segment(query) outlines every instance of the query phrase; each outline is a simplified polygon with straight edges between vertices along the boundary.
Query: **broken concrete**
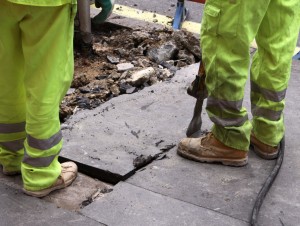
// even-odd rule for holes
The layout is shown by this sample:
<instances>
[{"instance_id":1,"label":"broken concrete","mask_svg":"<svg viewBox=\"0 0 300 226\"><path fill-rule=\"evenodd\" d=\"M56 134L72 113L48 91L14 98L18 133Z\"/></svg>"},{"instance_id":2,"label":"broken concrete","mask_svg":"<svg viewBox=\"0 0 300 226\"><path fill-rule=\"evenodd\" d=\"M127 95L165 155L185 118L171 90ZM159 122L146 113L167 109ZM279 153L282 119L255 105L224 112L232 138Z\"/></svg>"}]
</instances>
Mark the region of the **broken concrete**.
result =
<instances>
[{"instance_id":1,"label":"broken concrete","mask_svg":"<svg viewBox=\"0 0 300 226\"><path fill-rule=\"evenodd\" d=\"M155 73L155 71L153 67L149 67L144 69L143 69L136 72L132 74L131 78L131 82L133 86L139 86L143 84L149 80L151 76L153 76Z\"/></svg>"},{"instance_id":2,"label":"broken concrete","mask_svg":"<svg viewBox=\"0 0 300 226\"><path fill-rule=\"evenodd\" d=\"M134 68L134 65L130 63L119 63L121 64L117 64L117 68L118 72L123 72Z\"/></svg>"},{"instance_id":3,"label":"broken concrete","mask_svg":"<svg viewBox=\"0 0 300 226\"><path fill-rule=\"evenodd\" d=\"M171 42L168 42L156 48L151 49L148 53L149 58L160 64L162 62L164 62L173 59L176 54L178 53L178 49L176 45L175 44Z\"/></svg>"}]
</instances>

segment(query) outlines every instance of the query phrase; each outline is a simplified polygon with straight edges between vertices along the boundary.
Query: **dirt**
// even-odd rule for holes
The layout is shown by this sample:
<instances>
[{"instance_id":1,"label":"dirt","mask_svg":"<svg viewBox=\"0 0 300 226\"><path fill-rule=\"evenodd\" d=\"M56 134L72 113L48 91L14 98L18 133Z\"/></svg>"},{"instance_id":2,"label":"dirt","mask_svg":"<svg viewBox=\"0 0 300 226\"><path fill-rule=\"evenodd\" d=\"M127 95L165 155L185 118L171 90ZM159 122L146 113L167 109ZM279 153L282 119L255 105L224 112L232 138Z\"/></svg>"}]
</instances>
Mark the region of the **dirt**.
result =
<instances>
[{"instance_id":1,"label":"dirt","mask_svg":"<svg viewBox=\"0 0 300 226\"><path fill-rule=\"evenodd\" d=\"M114 97L124 94L130 94L138 91L148 86L171 79L176 71L181 68L199 61L201 57L199 45L199 40L191 33L184 31L176 31L167 28L163 29L138 30L127 28L112 24L106 24L93 30L93 50L87 54L75 37L75 48L74 52L75 60L75 67L74 78L71 86L61 105L60 114L60 118L62 122L77 111L81 109L92 109L98 106Z\"/></svg>"}]
</instances>

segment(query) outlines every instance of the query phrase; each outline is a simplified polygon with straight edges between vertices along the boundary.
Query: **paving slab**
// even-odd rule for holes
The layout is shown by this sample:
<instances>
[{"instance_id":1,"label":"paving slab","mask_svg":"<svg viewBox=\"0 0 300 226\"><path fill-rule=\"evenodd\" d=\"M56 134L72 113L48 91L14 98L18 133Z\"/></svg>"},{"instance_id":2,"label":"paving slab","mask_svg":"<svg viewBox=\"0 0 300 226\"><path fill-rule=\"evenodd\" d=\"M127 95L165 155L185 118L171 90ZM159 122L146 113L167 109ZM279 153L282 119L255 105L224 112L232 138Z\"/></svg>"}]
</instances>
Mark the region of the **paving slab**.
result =
<instances>
[{"instance_id":1,"label":"paving slab","mask_svg":"<svg viewBox=\"0 0 300 226\"><path fill-rule=\"evenodd\" d=\"M120 181L114 188L114 191L110 193L104 198L96 201L82 210L82 214L96 220L100 221L109 226L145 226L178 225L182 226L184 225L191 226L202 225L219 226L221 221L223 226L245 226L247 223L204 208L199 207L189 203L178 200L141 188Z\"/></svg>"},{"instance_id":2,"label":"paving slab","mask_svg":"<svg viewBox=\"0 0 300 226\"><path fill-rule=\"evenodd\" d=\"M0 225L3 226L21 225L40 226L49 226L53 225L60 226L83 226L81 225L90 226L98 226L103 224L87 217L83 216L77 212L73 212L59 208L53 204L40 199L31 197L24 195L21 191L0 183L0 218L1 220Z\"/></svg>"},{"instance_id":3,"label":"paving slab","mask_svg":"<svg viewBox=\"0 0 300 226\"><path fill-rule=\"evenodd\" d=\"M183 159L177 155L173 149L164 160L154 162L137 173L126 182L142 188L204 207L244 221L249 221L250 216L255 199L264 181L270 172L274 164L274 161L267 161L259 158L250 151L249 163L246 167L238 168L227 167L219 165L201 164ZM300 225L300 183L300 173L299 168L300 162L299 141L300 133L299 129L300 119L299 113L300 109L299 101L300 97L299 89L300 83L300 61L294 61L290 85L287 95L285 115L286 131L286 151L284 163L278 177L268 195L262 208L259 220L260 225ZM246 94L244 102L245 106L249 109L249 85L247 85ZM207 117L203 116L203 125L206 126L208 122Z\"/></svg>"},{"instance_id":4,"label":"paving slab","mask_svg":"<svg viewBox=\"0 0 300 226\"><path fill-rule=\"evenodd\" d=\"M113 183L126 179L133 174L136 169L149 162L153 158L167 149L175 145L184 134L192 114L191 108L196 100L187 96L186 91L187 86L194 78L196 74L198 65L193 65L171 81L157 84L130 95L122 95L109 101L94 109L89 111L79 111L74 115L62 126L65 142L61 157L75 161L79 164L80 170L94 177Z\"/></svg>"}]
</instances>

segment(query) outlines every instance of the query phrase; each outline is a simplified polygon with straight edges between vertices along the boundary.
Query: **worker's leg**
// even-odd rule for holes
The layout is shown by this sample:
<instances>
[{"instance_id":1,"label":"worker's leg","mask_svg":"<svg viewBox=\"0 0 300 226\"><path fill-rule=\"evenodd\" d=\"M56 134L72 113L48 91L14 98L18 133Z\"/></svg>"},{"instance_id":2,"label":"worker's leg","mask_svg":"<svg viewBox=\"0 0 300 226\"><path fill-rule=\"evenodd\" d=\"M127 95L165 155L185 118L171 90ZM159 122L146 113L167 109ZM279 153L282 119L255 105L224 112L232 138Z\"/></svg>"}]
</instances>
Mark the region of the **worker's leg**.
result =
<instances>
[{"instance_id":1,"label":"worker's leg","mask_svg":"<svg viewBox=\"0 0 300 226\"><path fill-rule=\"evenodd\" d=\"M26 92L26 102L27 106L26 119L26 127L27 137L25 141L25 151L21 169L25 189L32 191L42 190L52 185L57 179L61 172L61 167L58 161L58 155L62 147L62 135L60 130L59 111L59 105L71 82L73 74L73 32L74 6L68 4L55 7L42 7L24 6L22 10L27 14L20 23L23 51L25 62L25 76L24 80Z\"/></svg>"},{"instance_id":2,"label":"worker's leg","mask_svg":"<svg viewBox=\"0 0 300 226\"><path fill-rule=\"evenodd\" d=\"M206 83L208 94L207 105L206 109L210 118L214 124L212 131L216 138L228 147L247 151L249 147L250 132L252 128L250 121L248 119L247 111L242 105L244 94L245 83L247 79L250 60L249 47L256 34L260 24L263 19L271 0L259 1L250 1L236 0L232 1L214 0L207 0L205 7L201 33L201 42L203 61L205 65L207 78Z\"/></svg>"},{"instance_id":3,"label":"worker's leg","mask_svg":"<svg viewBox=\"0 0 300 226\"><path fill-rule=\"evenodd\" d=\"M21 42L21 33L18 24L24 14L20 12L20 14L15 14L10 8L10 4L6 1L0 0L0 79L0 163L3 167L3 172L8 172L8 173L20 171L21 162L23 155L23 144L25 137L25 92L23 84L24 74L24 63Z\"/></svg>"},{"instance_id":4,"label":"worker's leg","mask_svg":"<svg viewBox=\"0 0 300 226\"><path fill-rule=\"evenodd\" d=\"M256 38L258 49L254 57L251 69L251 96L253 120L253 133L260 141L271 146L277 146L284 134L284 128L283 111L285 103L284 99L290 75L292 57L299 31L300 17L300 4L299 0L272 0L270 4L267 12L262 22Z\"/></svg>"}]
</instances>

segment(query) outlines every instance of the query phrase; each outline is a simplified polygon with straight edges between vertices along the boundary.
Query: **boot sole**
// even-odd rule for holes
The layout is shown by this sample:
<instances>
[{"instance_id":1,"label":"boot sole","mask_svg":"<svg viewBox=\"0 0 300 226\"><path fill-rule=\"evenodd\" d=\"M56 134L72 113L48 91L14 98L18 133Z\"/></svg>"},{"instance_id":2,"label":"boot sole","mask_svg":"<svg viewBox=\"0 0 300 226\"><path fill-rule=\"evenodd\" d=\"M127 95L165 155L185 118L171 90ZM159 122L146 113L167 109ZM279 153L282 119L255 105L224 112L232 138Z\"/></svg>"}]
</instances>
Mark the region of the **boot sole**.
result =
<instances>
[{"instance_id":1,"label":"boot sole","mask_svg":"<svg viewBox=\"0 0 300 226\"><path fill-rule=\"evenodd\" d=\"M278 153L279 153L278 149L277 152L270 154L265 153L261 151L258 147L253 144L250 145L253 147L253 151L256 152L254 153L263 159L268 160L273 160L278 158Z\"/></svg>"},{"instance_id":2,"label":"boot sole","mask_svg":"<svg viewBox=\"0 0 300 226\"><path fill-rule=\"evenodd\" d=\"M220 163L227 166L231 166L238 167L245 166L248 162L248 157L247 157L243 159L234 160L230 159L218 159L202 157L198 157L190 154L186 152L181 149L178 148L177 151L178 154L183 157L187 159L193 160L198 162L207 163Z\"/></svg>"},{"instance_id":3,"label":"boot sole","mask_svg":"<svg viewBox=\"0 0 300 226\"><path fill-rule=\"evenodd\" d=\"M67 187L72 184L72 182L76 179L76 175L75 177L67 181L65 181L65 183L55 186L44 189L40 191L29 191L24 188L22 189L24 193L30 196L37 197L37 198L41 198L48 195L50 193L56 190L62 189Z\"/></svg>"}]
</instances>

